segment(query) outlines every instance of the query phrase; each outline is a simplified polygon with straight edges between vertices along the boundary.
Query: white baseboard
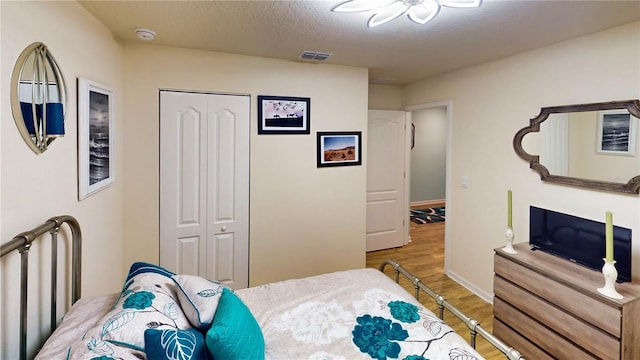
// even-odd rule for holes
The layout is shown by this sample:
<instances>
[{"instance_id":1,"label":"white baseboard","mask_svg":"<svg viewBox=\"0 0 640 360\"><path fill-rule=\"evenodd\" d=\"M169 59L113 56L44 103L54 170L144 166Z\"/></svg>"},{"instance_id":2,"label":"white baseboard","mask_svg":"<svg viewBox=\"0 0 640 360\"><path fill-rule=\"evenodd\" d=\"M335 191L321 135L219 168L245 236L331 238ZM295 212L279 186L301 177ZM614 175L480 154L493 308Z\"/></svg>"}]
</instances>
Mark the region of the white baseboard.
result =
<instances>
[{"instance_id":1,"label":"white baseboard","mask_svg":"<svg viewBox=\"0 0 640 360\"><path fill-rule=\"evenodd\" d=\"M450 270L446 270L445 272L448 277L457 282L464 287L488 303L493 305L493 293L488 293L481 289L476 286L464 278L458 275L454 272Z\"/></svg>"},{"instance_id":2,"label":"white baseboard","mask_svg":"<svg viewBox=\"0 0 640 360\"><path fill-rule=\"evenodd\" d=\"M419 201L415 202L411 202L410 205L412 207L420 206L429 207L436 205L444 204L446 200L447 199L435 199L437 200Z\"/></svg>"}]
</instances>

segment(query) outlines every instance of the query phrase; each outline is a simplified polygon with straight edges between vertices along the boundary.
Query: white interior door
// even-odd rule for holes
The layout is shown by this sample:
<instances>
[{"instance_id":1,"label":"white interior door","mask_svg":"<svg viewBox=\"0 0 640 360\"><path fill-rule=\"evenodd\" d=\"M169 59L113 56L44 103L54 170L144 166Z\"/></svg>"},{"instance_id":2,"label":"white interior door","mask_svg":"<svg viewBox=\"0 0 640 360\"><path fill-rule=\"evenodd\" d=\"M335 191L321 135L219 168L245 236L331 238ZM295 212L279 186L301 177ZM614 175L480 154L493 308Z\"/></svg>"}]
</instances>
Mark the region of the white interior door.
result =
<instances>
[{"instance_id":1,"label":"white interior door","mask_svg":"<svg viewBox=\"0 0 640 360\"><path fill-rule=\"evenodd\" d=\"M408 185L408 142L410 114L402 111L369 110L367 137L367 217L366 236L367 240L366 251L372 251L401 246L408 240L409 232L408 216L409 212Z\"/></svg>"},{"instance_id":2,"label":"white interior door","mask_svg":"<svg viewBox=\"0 0 640 360\"><path fill-rule=\"evenodd\" d=\"M243 288L248 286L249 227L249 124L250 98L246 96L160 91L160 265L174 272L197 275L221 282L233 288Z\"/></svg>"}]
</instances>

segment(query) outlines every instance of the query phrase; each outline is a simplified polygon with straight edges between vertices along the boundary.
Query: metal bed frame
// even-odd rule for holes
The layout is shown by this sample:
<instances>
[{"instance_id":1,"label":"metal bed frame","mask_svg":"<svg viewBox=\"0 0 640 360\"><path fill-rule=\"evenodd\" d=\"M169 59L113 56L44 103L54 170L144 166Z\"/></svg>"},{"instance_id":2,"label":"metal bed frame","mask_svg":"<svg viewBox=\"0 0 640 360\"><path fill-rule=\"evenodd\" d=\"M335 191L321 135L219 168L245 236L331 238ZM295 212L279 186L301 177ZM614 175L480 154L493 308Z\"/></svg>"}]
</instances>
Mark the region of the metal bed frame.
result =
<instances>
[{"instance_id":1,"label":"metal bed frame","mask_svg":"<svg viewBox=\"0 0 640 360\"><path fill-rule=\"evenodd\" d=\"M20 253L21 261L20 321L20 360L27 360L27 323L28 255L33 242L46 233L50 232L52 256L51 261L51 283L50 318L51 334L56 329L57 323L57 235L62 225L67 224L71 231L72 239L72 288L71 292L73 305L81 297L81 254L82 238L79 223L74 217L67 215L62 216L52 217L43 224L17 235L10 241L0 246L0 258L11 253L16 250ZM450 303L441 295L434 291L395 261L385 260L379 267L380 272L384 272L384 268L388 265L392 266L395 272L395 281L399 283L399 274L403 275L412 282L415 289L415 297L419 300L421 290L434 299L439 308L439 316L442 320L444 316L444 309L448 310L463 322L469 330L471 347L476 348L476 335L478 334L503 353L509 360L524 360L520 353L500 340L480 325L478 321L466 315Z\"/></svg>"},{"instance_id":2,"label":"metal bed frame","mask_svg":"<svg viewBox=\"0 0 640 360\"><path fill-rule=\"evenodd\" d=\"M449 302L441 295L437 293L426 285L418 278L405 269L399 264L392 260L386 259L379 267L380 272L384 272L384 268L388 265L392 266L394 270L396 283L399 283L400 277L400 273L413 283L415 290L415 297L418 301L420 297L420 289L428 295L434 300L438 306L440 319L444 319L444 309L448 310L467 326L469 330L471 347L476 348L476 335L478 334L505 355L508 360L524 360L525 358L514 348L507 345L490 332L483 328L477 320L466 315Z\"/></svg>"},{"instance_id":3,"label":"metal bed frame","mask_svg":"<svg viewBox=\"0 0 640 360\"><path fill-rule=\"evenodd\" d=\"M27 360L27 323L28 255L33 242L45 233L49 232L51 240L51 283L50 318L51 334L55 330L57 323L57 263L57 236L61 226L66 223L71 230L72 238L72 305L81 297L81 232L79 224L74 217L67 215L52 217L43 224L17 235L10 241L0 246L0 258L16 250L20 253L21 261L20 319L20 360Z\"/></svg>"}]
</instances>

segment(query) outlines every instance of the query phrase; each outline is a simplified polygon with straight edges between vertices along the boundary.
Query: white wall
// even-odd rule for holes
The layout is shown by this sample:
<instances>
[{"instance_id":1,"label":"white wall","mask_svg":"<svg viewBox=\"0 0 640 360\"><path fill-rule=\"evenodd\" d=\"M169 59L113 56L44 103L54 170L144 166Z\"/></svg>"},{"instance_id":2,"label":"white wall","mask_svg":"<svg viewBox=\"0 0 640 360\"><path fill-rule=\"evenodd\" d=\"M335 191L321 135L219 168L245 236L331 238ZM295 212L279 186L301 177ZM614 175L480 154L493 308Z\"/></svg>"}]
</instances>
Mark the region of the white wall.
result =
<instances>
[{"instance_id":1,"label":"white wall","mask_svg":"<svg viewBox=\"0 0 640 360\"><path fill-rule=\"evenodd\" d=\"M158 127L159 89L163 88L251 94L250 188L250 284L254 285L284 279L365 266L365 219L366 157L360 167L316 168L316 132L340 130L363 131L363 153L366 153L367 99L367 70L361 68L293 62L185 49L126 43L125 48L125 115L125 146L127 150L124 173L125 179L125 249L124 266L138 260L158 262L159 246L159 156ZM303 96L311 99L311 135L257 135L257 95Z\"/></svg>"},{"instance_id":2,"label":"white wall","mask_svg":"<svg viewBox=\"0 0 640 360\"><path fill-rule=\"evenodd\" d=\"M446 268L449 274L489 299L492 293L493 249L504 245L506 222L506 195L508 188L513 190L513 225L517 242L528 242L528 206L535 205L604 222L605 211L612 210L615 224L632 229L634 236L633 263L640 264L640 222L638 196L590 190L541 182L537 173L530 170L527 163L516 155L511 144L515 132L529 124L529 120L538 114L541 107L640 98L640 22L628 25L473 67L406 86L403 90L403 105L407 106L447 100L452 100L451 177L447 199ZM460 188L461 176L468 176L472 185L468 188ZM640 266L634 266L634 279L640 279Z\"/></svg>"},{"instance_id":3,"label":"white wall","mask_svg":"<svg viewBox=\"0 0 640 360\"><path fill-rule=\"evenodd\" d=\"M77 218L83 229L82 296L88 296L118 291L122 285L122 194L123 134L122 130L123 52L121 44L113 38L112 34L75 2L13 2L1 1L1 48L2 60L0 77L2 90L0 131L1 135L0 162L1 229L0 238L4 244L18 233L39 225L52 216L68 214ZM11 114L9 87L15 61L24 48L33 42L45 43L61 67L68 86L66 136L56 140L45 154L36 155L26 145L17 130ZM112 186L80 202L77 195L77 90L76 80L80 76L109 85L114 89L116 145L115 149L116 179ZM0 359L18 359L18 333L19 256L11 255L0 260L0 329ZM48 294L40 294L37 289L48 282L49 260L48 246L33 247L30 256L31 277L29 311L32 331L48 328L48 311L40 309L48 309ZM66 231L62 237L68 239L69 235ZM60 292L66 284L62 281Z\"/></svg>"}]
</instances>

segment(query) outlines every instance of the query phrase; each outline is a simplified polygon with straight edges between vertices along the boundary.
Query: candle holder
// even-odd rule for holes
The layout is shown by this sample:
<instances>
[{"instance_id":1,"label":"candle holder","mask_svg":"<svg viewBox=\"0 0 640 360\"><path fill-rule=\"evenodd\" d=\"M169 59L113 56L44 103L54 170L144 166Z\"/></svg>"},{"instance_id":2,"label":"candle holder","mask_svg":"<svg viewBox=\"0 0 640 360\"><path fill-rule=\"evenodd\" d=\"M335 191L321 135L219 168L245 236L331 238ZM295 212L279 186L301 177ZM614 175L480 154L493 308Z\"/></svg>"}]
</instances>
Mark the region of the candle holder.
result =
<instances>
[{"instance_id":1,"label":"candle holder","mask_svg":"<svg viewBox=\"0 0 640 360\"><path fill-rule=\"evenodd\" d=\"M600 293L608 297L616 299L621 299L624 297L616 291L615 286L616 281L618 276L617 270L615 266L616 261L614 260L609 261L605 257L603 266L602 271L604 277L605 283L604 287L597 289Z\"/></svg>"},{"instance_id":2,"label":"candle holder","mask_svg":"<svg viewBox=\"0 0 640 360\"><path fill-rule=\"evenodd\" d=\"M510 254L517 254L518 252L513 248L513 244L514 234L512 227L508 227L506 230L506 239L507 243L505 247L502 248L503 251Z\"/></svg>"}]
</instances>

